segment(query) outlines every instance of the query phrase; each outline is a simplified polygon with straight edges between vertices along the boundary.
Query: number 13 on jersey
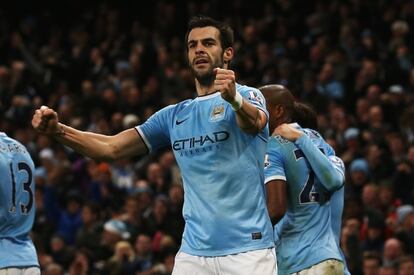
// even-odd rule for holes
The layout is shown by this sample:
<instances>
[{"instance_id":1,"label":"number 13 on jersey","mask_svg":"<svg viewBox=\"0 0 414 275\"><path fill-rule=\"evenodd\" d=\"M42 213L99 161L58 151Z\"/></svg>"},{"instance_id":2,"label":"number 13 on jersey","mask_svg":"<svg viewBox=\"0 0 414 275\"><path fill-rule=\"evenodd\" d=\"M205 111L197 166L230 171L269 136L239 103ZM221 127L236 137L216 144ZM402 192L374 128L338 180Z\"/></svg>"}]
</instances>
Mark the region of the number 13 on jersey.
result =
<instances>
[{"instance_id":1,"label":"number 13 on jersey","mask_svg":"<svg viewBox=\"0 0 414 275\"><path fill-rule=\"evenodd\" d=\"M10 163L9 165L11 180L11 204L9 210L10 213L14 214L18 205L20 205L20 210L22 214L28 214L31 210L33 206L33 199L34 195L31 186L33 179L33 171L27 163L23 162L19 162L16 164ZM27 199L24 198L23 194L19 194L19 192L24 192L28 194ZM21 201L17 202L16 199L21 197ZM18 167L13 167L15 165Z\"/></svg>"}]
</instances>

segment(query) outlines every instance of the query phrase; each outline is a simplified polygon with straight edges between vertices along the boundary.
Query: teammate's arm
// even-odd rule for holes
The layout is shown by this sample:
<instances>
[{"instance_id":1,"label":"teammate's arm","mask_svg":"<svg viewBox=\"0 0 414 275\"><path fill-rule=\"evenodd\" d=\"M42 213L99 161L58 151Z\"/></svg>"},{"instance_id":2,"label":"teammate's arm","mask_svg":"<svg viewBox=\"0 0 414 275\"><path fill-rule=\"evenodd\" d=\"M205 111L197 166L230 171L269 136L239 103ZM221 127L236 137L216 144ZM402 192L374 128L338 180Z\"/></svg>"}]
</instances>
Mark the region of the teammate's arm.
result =
<instances>
[{"instance_id":1,"label":"teammate's arm","mask_svg":"<svg viewBox=\"0 0 414 275\"><path fill-rule=\"evenodd\" d=\"M220 91L222 98L231 104L233 109L236 113L237 124L241 129L247 133L252 134L256 134L262 130L266 126L267 122L267 116L264 111L261 110L246 100L236 91L235 80L235 75L232 70L220 69L215 69L216 73L216 78L214 84L216 89Z\"/></svg>"},{"instance_id":2,"label":"teammate's arm","mask_svg":"<svg viewBox=\"0 0 414 275\"><path fill-rule=\"evenodd\" d=\"M271 220L273 225L279 222L283 217L286 211L287 199L285 167L284 165L285 161L280 147L278 143L274 138L270 138L268 142L267 153L265 157L264 170L266 190L267 200L267 205L269 216Z\"/></svg>"},{"instance_id":3,"label":"teammate's arm","mask_svg":"<svg viewBox=\"0 0 414 275\"><path fill-rule=\"evenodd\" d=\"M273 225L277 224L283 217L286 211L286 181L282 180L272 180L266 183L267 202L267 206L270 218Z\"/></svg>"},{"instance_id":4,"label":"teammate's arm","mask_svg":"<svg viewBox=\"0 0 414 275\"><path fill-rule=\"evenodd\" d=\"M342 173L338 171L337 167L333 163L333 161L340 161L339 157L331 160L331 159L324 155L312 142L309 137L299 130L295 128L288 124L283 124L275 129L274 134L280 135L284 138L289 140L295 143L301 150L305 156L312 168L315 174L325 188L329 191L334 191L338 189L343 185L344 181L344 177Z\"/></svg>"},{"instance_id":5,"label":"teammate's arm","mask_svg":"<svg viewBox=\"0 0 414 275\"><path fill-rule=\"evenodd\" d=\"M39 133L46 134L56 139L60 142L72 148L76 151L84 155L94 159L111 161L116 159L129 157L146 153L147 151L147 147L136 130L132 128L124 131L116 135L112 136L103 135L90 132L86 132L75 129L59 122L57 113L53 109L43 106L40 109L36 110L32 120L32 125Z\"/></svg>"}]
</instances>

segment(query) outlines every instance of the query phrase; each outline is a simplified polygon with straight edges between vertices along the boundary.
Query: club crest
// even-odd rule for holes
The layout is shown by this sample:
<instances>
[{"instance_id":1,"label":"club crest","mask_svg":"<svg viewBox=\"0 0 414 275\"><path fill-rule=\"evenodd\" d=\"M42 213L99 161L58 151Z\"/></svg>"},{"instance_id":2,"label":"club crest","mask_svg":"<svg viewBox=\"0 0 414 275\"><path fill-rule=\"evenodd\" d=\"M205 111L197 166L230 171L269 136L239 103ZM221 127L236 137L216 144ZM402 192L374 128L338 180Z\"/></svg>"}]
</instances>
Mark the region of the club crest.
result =
<instances>
[{"instance_id":1,"label":"club crest","mask_svg":"<svg viewBox=\"0 0 414 275\"><path fill-rule=\"evenodd\" d=\"M225 115L225 108L224 104L218 104L220 105L215 105L212 109L210 116L210 121L213 122L219 121L223 119Z\"/></svg>"}]
</instances>

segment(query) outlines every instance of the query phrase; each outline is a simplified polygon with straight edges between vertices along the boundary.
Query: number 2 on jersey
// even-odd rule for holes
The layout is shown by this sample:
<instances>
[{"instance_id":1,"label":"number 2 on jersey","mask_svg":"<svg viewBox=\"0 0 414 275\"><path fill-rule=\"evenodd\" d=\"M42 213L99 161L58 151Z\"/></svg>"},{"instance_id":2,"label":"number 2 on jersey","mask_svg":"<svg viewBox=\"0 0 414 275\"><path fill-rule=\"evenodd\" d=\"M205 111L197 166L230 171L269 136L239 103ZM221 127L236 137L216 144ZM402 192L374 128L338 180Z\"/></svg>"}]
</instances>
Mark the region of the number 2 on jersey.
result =
<instances>
[{"instance_id":1,"label":"number 2 on jersey","mask_svg":"<svg viewBox=\"0 0 414 275\"><path fill-rule=\"evenodd\" d=\"M28 214L32 208L33 204L33 192L31 188L32 178L32 171L30 167L27 163L23 162L19 162L18 165L18 172L23 171L27 173L28 177L26 181L24 181L16 183L16 178L14 173L13 170L12 164L10 162L10 168L12 187L12 204L9 210L10 213L15 213L16 211L16 184L23 184L23 190L29 193L29 199L27 204L20 203L21 213L24 214Z\"/></svg>"},{"instance_id":2,"label":"number 2 on jersey","mask_svg":"<svg viewBox=\"0 0 414 275\"><path fill-rule=\"evenodd\" d=\"M300 204L304 204L318 202L319 200L319 193L311 190L315 189L314 188L315 175L313 171L311 170L310 169L307 180L302 190L299 195L299 202ZM296 160L298 160L305 157L303 153L300 149L298 149L294 151L294 152Z\"/></svg>"}]
</instances>

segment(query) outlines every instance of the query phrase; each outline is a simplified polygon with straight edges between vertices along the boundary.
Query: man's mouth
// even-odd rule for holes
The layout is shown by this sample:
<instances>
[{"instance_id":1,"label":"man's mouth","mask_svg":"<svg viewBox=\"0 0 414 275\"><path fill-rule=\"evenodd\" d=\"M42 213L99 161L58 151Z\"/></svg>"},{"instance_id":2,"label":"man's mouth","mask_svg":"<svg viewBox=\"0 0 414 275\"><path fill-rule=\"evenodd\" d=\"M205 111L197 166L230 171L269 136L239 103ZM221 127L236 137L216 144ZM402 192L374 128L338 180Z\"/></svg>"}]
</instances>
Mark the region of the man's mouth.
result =
<instances>
[{"instance_id":1,"label":"man's mouth","mask_svg":"<svg viewBox=\"0 0 414 275\"><path fill-rule=\"evenodd\" d=\"M196 65L208 64L209 62L207 58L199 58L195 60L194 63Z\"/></svg>"}]
</instances>

